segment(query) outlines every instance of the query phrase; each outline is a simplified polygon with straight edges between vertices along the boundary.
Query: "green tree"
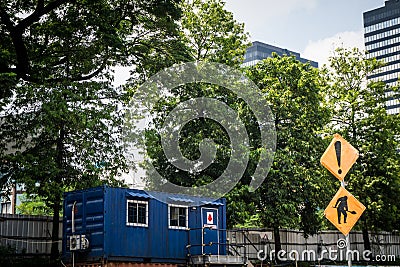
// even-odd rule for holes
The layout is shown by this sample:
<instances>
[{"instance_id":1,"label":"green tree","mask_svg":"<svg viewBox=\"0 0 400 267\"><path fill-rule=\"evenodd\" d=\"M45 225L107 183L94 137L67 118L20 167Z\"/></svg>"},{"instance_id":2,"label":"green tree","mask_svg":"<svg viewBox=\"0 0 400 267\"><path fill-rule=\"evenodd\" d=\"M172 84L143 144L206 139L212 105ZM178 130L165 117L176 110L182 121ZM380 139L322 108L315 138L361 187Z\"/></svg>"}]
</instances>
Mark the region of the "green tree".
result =
<instances>
[{"instance_id":1,"label":"green tree","mask_svg":"<svg viewBox=\"0 0 400 267\"><path fill-rule=\"evenodd\" d=\"M68 80L73 81L89 80L109 70L110 66L119 65L132 65L140 68L142 62L146 61L148 56L157 53L164 54L168 52L167 46L176 40L176 21L180 16L181 11L178 6L179 0L122 1L116 0L99 1L93 0L52 0L24 1L9 0L0 2L0 81L2 85L0 99L12 95L12 89L22 81L40 84L44 82L50 83L63 81L66 76L66 61L69 65Z\"/></svg>"},{"instance_id":2,"label":"green tree","mask_svg":"<svg viewBox=\"0 0 400 267\"><path fill-rule=\"evenodd\" d=\"M29 196L25 193L22 197L21 199L21 203L16 207L16 210L18 214L31 215L43 215L48 216L52 215L52 211L46 204L46 203L37 196Z\"/></svg>"},{"instance_id":3,"label":"green tree","mask_svg":"<svg viewBox=\"0 0 400 267\"><path fill-rule=\"evenodd\" d=\"M182 5L183 15L181 21L182 30L181 35L188 47L189 54L193 60L215 62L222 63L229 66L238 66L242 63L244 54L248 45L248 34L244 32L244 25L238 22L234 19L233 14L225 9L225 3L220 0L209 0L205 1L197 0L185 0Z\"/></svg>"},{"instance_id":4,"label":"green tree","mask_svg":"<svg viewBox=\"0 0 400 267\"><path fill-rule=\"evenodd\" d=\"M29 194L37 194L53 209L53 232L52 259L58 256L57 245L60 204L64 190L82 188L99 184L105 181L112 182L125 165L120 146L117 140L120 134L121 112L117 107L122 103L123 92L110 85L113 79L112 68L117 65L133 65L133 72L141 72L141 66L150 58L157 59L153 54L158 54L158 58L168 54L172 43L180 43L176 29L176 20L181 16L177 0L124 1L71 0L57 0L19 1L12 0L0 2L0 81L3 87L0 96L2 115L0 134L1 138L1 157L2 185L12 182L17 182L25 184Z\"/></svg>"},{"instance_id":5,"label":"green tree","mask_svg":"<svg viewBox=\"0 0 400 267\"><path fill-rule=\"evenodd\" d=\"M292 56L286 56L280 57L275 54L272 58L268 58L251 67L246 70L247 76L255 82L262 91L275 116L275 124L277 135L277 140L275 158L268 176L262 185L256 192L258 197L257 202L263 226L274 228L275 251L279 251L281 247L278 228L285 227L301 228L306 236L316 233L320 226L320 220L316 210L321 207L329 188L325 187L324 176L319 167L319 158L323 153L325 146L320 134L324 126L329 120L330 114L325 102L324 94L327 84L323 74L320 70L298 61Z\"/></svg>"},{"instance_id":6,"label":"green tree","mask_svg":"<svg viewBox=\"0 0 400 267\"><path fill-rule=\"evenodd\" d=\"M197 186L206 184L218 178L226 168L231 150L229 138L226 132L219 123L208 119L201 118L191 121L182 129L180 143L180 147L184 156L189 159L194 160L200 157L199 143L206 138L212 139L218 146L215 160L206 170L196 173L190 173L174 167L165 156L161 145L159 131L166 117L178 104L190 99L198 97L209 97L223 101L240 114L242 120L246 125L247 129L259 127L248 118L255 118L244 104L244 101L238 99L236 95L224 88L207 84L192 84L172 89L158 104L152 112L154 117L151 127L146 132L146 147L150 161L160 174L175 184L185 186ZM217 0L202 1L198 0L182 2L181 36L183 41L187 46L183 52L185 61L202 61L222 63L234 67L239 67L243 60L243 56L248 45L248 34L244 32L244 25L238 22L233 18L233 14L225 9L223 1ZM237 223L245 223L245 221L256 208L249 200L249 189L244 185L249 183L256 164L254 160L247 169L242 184L236 188L228 197L228 222L233 225ZM252 138L254 147L259 146L257 139ZM182 62L182 58L177 58L175 62ZM257 158L255 151L251 157ZM252 133L257 134L255 129Z\"/></svg>"},{"instance_id":7,"label":"green tree","mask_svg":"<svg viewBox=\"0 0 400 267\"><path fill-rule=\"evenodd\" d=\"M24 184L28 194L40 196L52 210L53 216L53 223L58 222L61 209L62 194L65 190L89 187L103 182L111 182L124 169L125 163L121 147L118 145L119 127L122 123L121 114L114 109L118 104L115 94L119 91L115 91L105 84L98 82L67 82L67 84L57 84L53 83L51 87L24 85L14 90L15 98L12 106L5 111L2 120L1 139L3 144L13 144L12 151L3 152L1 164L2 178L4 183L10 182ZM53 242L57 242L59 227L53 227Z\"/></svg>"},{"instance_id":8,"label":"green tree","mask_svg":"<svg viewBox=\"0 0 400 267\"><path fill-rule=\"evenodd\" d=\"M332 85L329 96L334 113L333 119L329 127L333 131L338 132L355 147L359 150L360 156L353 168L345 179L348 184L348 190L358 198L367 208L361 219L365 249L371 249L368 233L368 230L383 230L390 231L395 229L399 230L400 176L399 132L400 122L400 114L389 115L386 110L386 103L391 97L398 98L400 95L397 87L387 87L384 82L370 80L366 81L367 77L373 74L383 63L373 59L368 59L365 54L356 49L348 50L340 48L336 50L335 54L330 60Z\"/></svg>"}]
</instances>

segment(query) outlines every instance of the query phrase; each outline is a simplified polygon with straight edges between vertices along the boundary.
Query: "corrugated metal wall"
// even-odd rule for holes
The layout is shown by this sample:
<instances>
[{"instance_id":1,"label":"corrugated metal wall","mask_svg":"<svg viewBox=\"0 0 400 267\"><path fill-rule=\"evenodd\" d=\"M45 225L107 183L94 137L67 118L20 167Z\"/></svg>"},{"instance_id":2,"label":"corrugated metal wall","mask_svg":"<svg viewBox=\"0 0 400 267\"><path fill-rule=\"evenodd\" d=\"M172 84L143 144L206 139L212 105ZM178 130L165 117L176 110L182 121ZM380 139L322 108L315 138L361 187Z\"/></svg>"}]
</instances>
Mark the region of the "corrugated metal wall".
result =
<instances>
[{"instance_id":1,"label":"corrugated metal wall","mask_svg":"<svg viewBox=\"0 0 400 267\"><path fill-rule=\"evenodd\" d=\"M300 253L306 250L313 250L317 252L321 250L328 250L329 248L333 250L337 249L337 241L344 238L340 232L336 231L322 231L317 235L311 236L306 239L301 231L284 229L280 229L280 237L283 250L287 252L294 250ZM274 249L274 242L272 230L248 229L250 230L229 230L227 236L231 244L242 244L246 246L249 259L256 259L258 250L266 250L269 256L270 251ZM370 239L373 255L395 255L400 258L400 233L379 232L370 234ZM364 246L362 232L360 231L352 231L350 234L350 245L351 250L358 250L361 256L364 251Z\"/></svg>"},{"instance_id":2,"label":"corrugated metal wall","mask_svg":"<svg viewBox=\"0 0 400 267\"><path fill-rule=\"evenodd\" d=\"M169 226L169 205L154 198L149 199L148 223L148 227L132 227L126 225L126 204L128 192L143 192L139 190L119 188L107 188L105 192L105 230L105 255L110 259L117 259L120 257L129 257L133 260L138 259L138 260L145 259L151 262L177 262L184 263L187 257L188 233L187 229L171 229ZM202 209L200 207L195 209L188 208L188 228L201 228L203 224L201 220ZM223 229L225 226L224 222L225 214L225 205L223 204L214 208L218 210L218 229ZM186 196L190 201L199 202L211 199L191 196ZM191 235L191 242L197 244L201 244L201 236L197 235ZM158 193L157 197L166 199L174 196L178 197L180 196L166 193ZM182 206L187 207L188 203L183 203ZM201 249L201 247L196 248Z\"/></svg>"},{"instance_id":3,"label":"corrugated metal wall","mask_svg":"<svg viewBox=\"0 0 400 267\"><path fill-rule=\"evenodd\" d=\"M69 237L72 233L72 220L71 222L73 202L76 202L74 213L75 215L75 233L78 234L85 233L90 241L90 247L92 258L101 258L104 254L104 199L103 188L97 188L97 190L88 190L80 191L80 193L69 193L65 195L64 203L63 230L63 236L64 240L69 240ZM63 242L63 249L64 257L69 258L71 257L68 242Z\"/></svg>"},{"instance_id":4,"label":"corrugated metal wall","mask_svg":"<svg viewBox=\"0 0 400 267\"><path fill-rule=\"evenodd\" d=\"M18 253L41 255L50 255L51 247L52 217L44 216L14 215L15 214L0 214L0 246L10 246L16 249ZM61 252L62 227L62 223L60 220L59 249Z\"/></svg>"}]
</instances>

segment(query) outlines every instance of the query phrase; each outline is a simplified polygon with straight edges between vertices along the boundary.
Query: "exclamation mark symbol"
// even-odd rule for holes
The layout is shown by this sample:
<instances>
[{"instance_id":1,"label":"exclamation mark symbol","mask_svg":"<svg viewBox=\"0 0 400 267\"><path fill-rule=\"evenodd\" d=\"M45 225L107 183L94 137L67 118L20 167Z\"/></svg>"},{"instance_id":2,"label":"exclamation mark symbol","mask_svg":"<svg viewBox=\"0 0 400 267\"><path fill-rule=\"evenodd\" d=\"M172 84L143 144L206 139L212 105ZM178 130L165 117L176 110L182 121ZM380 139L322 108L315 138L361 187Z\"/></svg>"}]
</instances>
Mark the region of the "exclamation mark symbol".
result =
<instances>
[{"instance_id":1,"label":"exclamation mark symbol","mask_svg":"<svg viewBox=\"0 0 400 267\"><path fill-rule=\"evenodd\" d=\"M342 172L341 168L340 170L341 162L341 143L340 141L336 141L335 144L335 148L337 160L339 168L338 170L338 174L341 174Z\"/></svg>"}]
</instances>

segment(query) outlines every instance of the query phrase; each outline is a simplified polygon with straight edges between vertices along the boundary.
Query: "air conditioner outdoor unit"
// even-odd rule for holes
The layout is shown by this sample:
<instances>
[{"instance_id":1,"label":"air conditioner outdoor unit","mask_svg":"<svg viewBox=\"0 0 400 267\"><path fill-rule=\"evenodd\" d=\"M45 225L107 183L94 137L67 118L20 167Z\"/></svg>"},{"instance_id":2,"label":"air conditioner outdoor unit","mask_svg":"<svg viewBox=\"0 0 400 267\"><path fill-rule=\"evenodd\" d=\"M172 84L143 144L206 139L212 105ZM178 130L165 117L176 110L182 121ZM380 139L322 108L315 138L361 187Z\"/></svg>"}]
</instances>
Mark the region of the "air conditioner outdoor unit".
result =
<instances>
[{"instance_id":1,"label":"air conditioner outdoor unit","mask_svg":"<svg viewBox=\"0 0 400 267\"><path fill-rule=\"evenodd\" d=\"M89 242L85 235L72 235L71 237L70 235L69 243L70 251L84 250L89 248Z\"/></svg>"}]
</instances>

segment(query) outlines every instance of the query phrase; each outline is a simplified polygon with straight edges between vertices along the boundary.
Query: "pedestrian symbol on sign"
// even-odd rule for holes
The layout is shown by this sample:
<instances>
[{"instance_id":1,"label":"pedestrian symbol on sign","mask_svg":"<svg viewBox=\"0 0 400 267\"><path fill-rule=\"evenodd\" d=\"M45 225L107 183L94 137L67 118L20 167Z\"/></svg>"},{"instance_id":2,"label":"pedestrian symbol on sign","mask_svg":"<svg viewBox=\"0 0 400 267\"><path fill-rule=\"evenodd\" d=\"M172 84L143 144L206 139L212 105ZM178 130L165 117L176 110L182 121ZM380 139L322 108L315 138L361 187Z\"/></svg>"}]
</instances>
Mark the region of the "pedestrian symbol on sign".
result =
<instances>
[{"instance_id":1,"label":"pedestrian symbol on sign","mask_svg":"<svg viewBox=\"0 0 400 267\"><path fill-rule=\"evenodd\" d=\"M347 235L365 210L365 206L360 202L351 194L344 188L340 186L340 188L329 204L324 213L327 219L333 223L344 235Z\"/></svg>"},{"instance_id":2,"label":"pedestrian symbol on sign","mask_svg":"<svg viewBox=\"0 0 400 267\"><path fill-rule=\"evenodd\" d=\"M334 207L335 208L337 208L338 219L338 223L341 224L341 215L343 215L344 219L344 223L347 223L347 215L348 207L347 200L347 196L339 197Z\"/></svg>"},{"instance_id":3,"label":"pedestrian symbol on sign","mask_svg":"<svg viewBox=\"0 0 400 267\"><path fill-rule=\"evenodd\" d=\"M345 196L338 198L336 203L334 207L335 208L337 209L338 221L339 224L341 224L341 217L343 214L344 221L343 219L343 223L347 223L347 213L352 213L350 214L356 215L357 213L356 211L350 210L348 208L347 200L348 198L345 194Z\"/></svg>"}]
</instances>

